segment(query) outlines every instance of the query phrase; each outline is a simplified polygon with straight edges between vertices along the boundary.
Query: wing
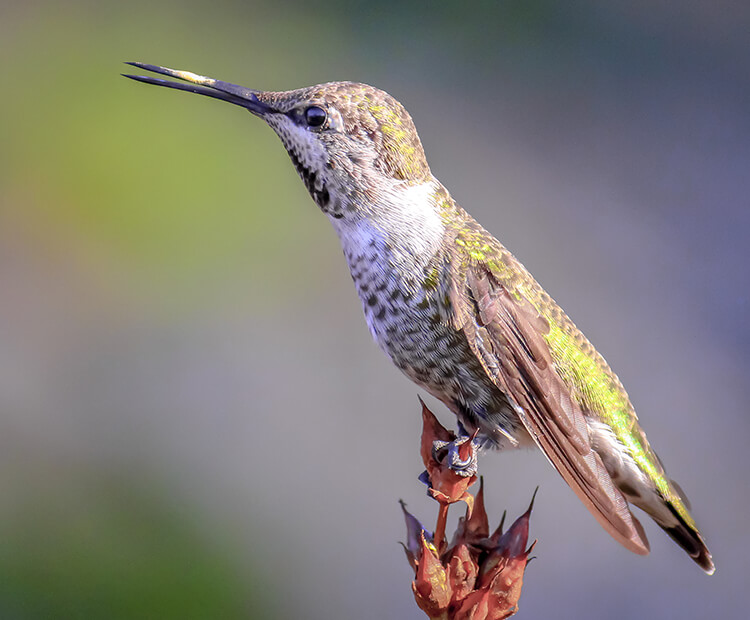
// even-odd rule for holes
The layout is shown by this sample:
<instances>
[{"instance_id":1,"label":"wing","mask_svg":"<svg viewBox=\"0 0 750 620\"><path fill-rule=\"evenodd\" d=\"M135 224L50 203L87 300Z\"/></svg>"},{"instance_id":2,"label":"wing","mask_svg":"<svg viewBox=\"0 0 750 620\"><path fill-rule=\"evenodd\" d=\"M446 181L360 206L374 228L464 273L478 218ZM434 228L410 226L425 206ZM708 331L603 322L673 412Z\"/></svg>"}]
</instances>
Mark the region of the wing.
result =
<instances>
[{"instance_id":1,"label":"wing","mask_svg":"<svg viewBox=\"0 0 750 620\"><path fill-rule=\"evenodd\" d=\"M640 522L631 514L626 500L611 478L591 444L584 409L557 370L546 336L551 326L522 293L523 288L510 281L504 284L497 263L475 253L468 253L459 243L450 263L453 286L450 294L455 326L464 333L473 351L494 383L507 395L527 430L546 456L602 526L618 541L633 552L644 555L650 550ZM512 271L517 274L517 268L524 269L516 263ZM515 260L507 253L503 260ZM531 279L534 288L539 286Z\"/></svg>"}]
</instances>

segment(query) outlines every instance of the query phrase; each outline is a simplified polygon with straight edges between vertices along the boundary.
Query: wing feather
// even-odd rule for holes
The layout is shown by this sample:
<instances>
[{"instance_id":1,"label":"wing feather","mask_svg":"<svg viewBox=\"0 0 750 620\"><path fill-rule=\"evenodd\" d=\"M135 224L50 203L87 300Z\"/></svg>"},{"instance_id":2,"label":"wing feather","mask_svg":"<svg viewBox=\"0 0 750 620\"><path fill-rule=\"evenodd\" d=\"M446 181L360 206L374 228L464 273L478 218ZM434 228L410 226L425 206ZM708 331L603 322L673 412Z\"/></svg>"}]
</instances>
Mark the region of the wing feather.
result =
<instances>
[{"instance_id":1,"label":"wing feather","mask_svg":"<svg viewBox=\"0 0 750 620\"><path fill-rule=\"evenodd\" d=\"M490 378L507 395L527 430L549 460L604 528L625 547L638 554L648 554L649 546L640 522L633 516L623 495L613 482L597 453L592 449L585 413L557 371L544 335L550 325L518 291L510 292L493 275L490 269L480 261L465 261L457 257L453 266L453 286L451 299L456 327L462 330Z\"/></svg>"}]
</instances>

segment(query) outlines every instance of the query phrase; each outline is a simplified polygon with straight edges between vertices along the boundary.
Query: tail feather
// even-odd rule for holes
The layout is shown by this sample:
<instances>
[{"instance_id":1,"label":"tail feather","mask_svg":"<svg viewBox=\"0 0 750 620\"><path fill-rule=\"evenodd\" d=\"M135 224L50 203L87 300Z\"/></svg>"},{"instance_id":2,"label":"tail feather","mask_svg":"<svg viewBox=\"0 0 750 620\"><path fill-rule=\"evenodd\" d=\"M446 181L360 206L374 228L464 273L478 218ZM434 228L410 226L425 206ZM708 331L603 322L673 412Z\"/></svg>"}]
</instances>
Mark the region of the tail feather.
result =
<instances>
[{"instance_id":1,"label":"tail feather","mask_svg":"<svg viewBox=\"0 0 750 620\"><path fill-rule=\"evenodd\" d=\"M698 530L686 522L670 502L666 504L677 521L677 524L659 524L670 537L681 547L685 550L688 554L706 573L710 575L714 573L715 569L711 554Z\"/></svg>"}]
</instances>

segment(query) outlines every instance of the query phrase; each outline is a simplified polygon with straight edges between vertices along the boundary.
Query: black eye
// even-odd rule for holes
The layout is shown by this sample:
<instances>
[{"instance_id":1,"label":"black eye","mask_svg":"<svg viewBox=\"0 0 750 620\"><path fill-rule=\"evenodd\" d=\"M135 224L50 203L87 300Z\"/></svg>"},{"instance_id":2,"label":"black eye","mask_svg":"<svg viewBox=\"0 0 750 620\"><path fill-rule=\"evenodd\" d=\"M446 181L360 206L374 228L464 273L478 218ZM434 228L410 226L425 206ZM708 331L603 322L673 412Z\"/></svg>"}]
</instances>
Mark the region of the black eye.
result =
<instances>
[{"instance_id":1,"label":"black eye","mask_svg":"<svg viewBox=\"0 0 750 620\"><path fill-rule=\"evenodd\" d=\"M313 127L319 127L323 126L327 118L327 112L323 108L316 106L310 106L305 111L305 120L308 126Z\"/></svg>"}]
</instances>

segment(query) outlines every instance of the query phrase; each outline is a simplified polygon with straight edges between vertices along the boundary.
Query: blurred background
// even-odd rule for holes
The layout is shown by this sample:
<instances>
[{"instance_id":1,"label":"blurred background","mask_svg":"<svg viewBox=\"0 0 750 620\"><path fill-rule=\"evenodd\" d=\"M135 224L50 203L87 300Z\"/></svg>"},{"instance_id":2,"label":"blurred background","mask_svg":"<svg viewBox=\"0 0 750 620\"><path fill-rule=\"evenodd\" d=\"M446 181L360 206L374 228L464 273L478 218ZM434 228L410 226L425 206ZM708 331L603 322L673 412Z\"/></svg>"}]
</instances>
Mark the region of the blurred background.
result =
<instances>
[{"instance_id":1,"label":"blurred background","mask_svg":"<svg viewBox=\"0 0 750 620\"><path fill-rule=\"evenodd\" d=\"M651 557L632 556L608 537L538 452L488 455L481 460L492 518L520 515L539 484L531 535L539 539L521 602L521 618L737 618L747 613L748 589L750 290L750 6L741 2L666 1L359 2L15 2L0 6L0 555L0 618L421 618L408 586L412 575L397 541L405 536L398 498L429 525L437 514L418 478L419 391L395 370L371 341L334 233L308 197L273 132L241 109L205 98L139 85L119 77L129 59L182 68L256 88L282 90L340 78L371 83L392 92L413 114L434 172L460 202L521 259L610 361L629 390L654 447L689 496L718 566L709 579L650 521ZM430 400L446 425L452 416Z\"/></svg>"}]
</instances>

